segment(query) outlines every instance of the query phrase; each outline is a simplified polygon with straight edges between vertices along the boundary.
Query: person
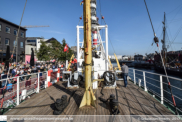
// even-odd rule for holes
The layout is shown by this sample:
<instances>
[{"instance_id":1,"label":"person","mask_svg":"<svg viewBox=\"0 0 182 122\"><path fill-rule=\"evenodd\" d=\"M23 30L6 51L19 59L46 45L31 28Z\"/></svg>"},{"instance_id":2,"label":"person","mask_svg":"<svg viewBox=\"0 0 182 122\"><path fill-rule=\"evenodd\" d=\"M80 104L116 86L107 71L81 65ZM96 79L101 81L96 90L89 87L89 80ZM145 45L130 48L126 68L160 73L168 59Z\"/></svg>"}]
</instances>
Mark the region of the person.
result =
<instances>
[{"instance_id":1,"label":"person","mask_svg":"<svg viewBox=\"0 0 182 122\"><path fill-rule=\"evenodd\" d=\"M7 79L7 71L4 71L4 76L3 74L2 79ZM2 80L4 81L0 81L2 82L1 87L3 88L6 84L6 80ZM7 81L7 83L8 83L8 82Z\"/></svg>"},{"instance_id":2,"label":"person","mask_svg":"<svg viewBox=\"0 0 182 122\"><path fill-rule=\"evenodd\" d=\"M55 69L55 65L53 63L52 69Z\"/></svg>"},{"instance_id":3,"label":"person","mask_svg":"<svg viewBox=\"0 0 182 122\"><path fill-rule=\"evenodd\" d=\"M29 70L27 73L26 80L25 87L29 86L30 88L31 82L31 76Z\"/></svg>"},{"instance_id":4,"label":"person","mask_svg":"<svg viewBox=\"0 0 182 122\"><path fill-rule=\"evenodd\" d=\"M39 76L42 77L42 74L40 70L38 70ZM38 73L37 76L38 78Z\"/></svg>"},{"instance_id":5,"label":"person","mask_svg":"<svg viewBox=\"0 0 182 122\"><path fill-rule=\"evenodd\" d=\"M128 66L124 63L122 63L122 67L121 68L123 76L124 82L124 87L127 87L127 82L128 70Z\"/></svg>"},{"instance_id":6,"label":"person","mask_svg":"<svg viewBox=\"0 0 182 122\"><path fill-rule=\"evenodd\" d=\"M21 72L17 71L16 75L13 77L17 77L21 74L18 74ZM17 78L15 78L13 79L14 83L17 83Z\"/></svg>"},{"instance_id":7,"label":"person","mask_svg":"<svg viewBox=\"0 0 182 122\"><path fill-rule=\"evenodd\" d=\"M15 68L16 67L13 68L11 74L12 72L12 76L15 76L16 75Z\"/></svg>"},{"instance_id":8,"label":"person","mask_svg":"<svg viewBox=\"0 0 182 122\"><path fill-rule=\"evenodd\" d=\"M8 84L6 90L7 88L7 91L11 92L12 90L12 84L10 79L8 79Z\"/></svg>"}]
</instances>

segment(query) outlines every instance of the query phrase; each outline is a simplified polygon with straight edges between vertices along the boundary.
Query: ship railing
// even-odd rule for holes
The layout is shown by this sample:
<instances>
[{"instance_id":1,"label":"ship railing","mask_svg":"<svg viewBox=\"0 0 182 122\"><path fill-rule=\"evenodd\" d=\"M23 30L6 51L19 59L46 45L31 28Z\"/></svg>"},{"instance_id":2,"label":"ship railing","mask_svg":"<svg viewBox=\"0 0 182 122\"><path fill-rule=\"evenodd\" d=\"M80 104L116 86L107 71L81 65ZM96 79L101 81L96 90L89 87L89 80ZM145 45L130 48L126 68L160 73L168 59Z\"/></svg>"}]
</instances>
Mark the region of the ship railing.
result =
<instances>
[{"instance_id":1,"label":"ship railing","mask_svg":"<svg viewBox=\"0 0 182 122\"><path fill-rule=\"evenodd\" d=\"M164 105L173 111L174 109L172 100L170 90L168 86L167 78L166 75L160 74L155 73L141 70L129 68L129 71L128 75L131 79L132 82L137 85L145 91L147 92L157 99L160 103ZM176 102L177 110L182 113L182 79L177 78L169 76L168 76L171 86L173 94L174 97Z\"/></svg>"},{"instance_id":2,"label":"ship railing","mask_svg":"<svg viewBox=\"0 0 182 122\"><path fill-rule=\"evenodd\" d=\"M3 108L12 107L18 105L25 100L29 98L35 93L39 93L40 90L45 88L45 83L47 79L47 72L40 72L38 73L32 73L27 75L23 75L15 77L11 77L7 79L1 79L0 81L1 85L0 92L0 106L1 104ZM3 99L3 90L4 92L6 87L6 90L6 91ZM6 83L7 80L7 85L4 87ZM31 77L30 79L28 78Z\"/></svg>"}]
</instances>

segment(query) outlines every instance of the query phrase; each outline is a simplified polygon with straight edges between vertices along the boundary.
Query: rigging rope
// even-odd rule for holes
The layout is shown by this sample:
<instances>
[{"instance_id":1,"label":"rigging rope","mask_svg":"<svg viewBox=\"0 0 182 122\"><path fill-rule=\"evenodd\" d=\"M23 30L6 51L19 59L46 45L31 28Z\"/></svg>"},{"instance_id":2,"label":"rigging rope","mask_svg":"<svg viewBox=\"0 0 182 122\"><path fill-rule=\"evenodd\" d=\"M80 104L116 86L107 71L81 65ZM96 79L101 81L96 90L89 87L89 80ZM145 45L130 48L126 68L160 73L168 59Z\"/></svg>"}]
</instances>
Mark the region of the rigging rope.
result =
<instances>
[{"instance_id":1,"label":"rigging rope","mask_svg":"<svg viewBox=\"0 0 182 122\"><path fill-rule=\"evenodd\" d=\"M159 52L162 62L162 64L164 68L165 73L167 78L168 84L168 86L170 90L173 103L173 104L175 108L175 114L178 115L179 115L178 110L177 112L177 107L175 101L172 91L170 82L166 71L166 67L165 67L161 52L159 46L158 42L159 42L158 38L156 36L153 26L150 16L147 6L146 1L144 0L144 1L148 14L151 24L154 34L154 40L158 48Z\"/></svg>"},{"instance_id":2,"label":"rigging rope","mask_svg":"<svg viewBox=\"0 0 182 122\"><path fill-rule=\"evenodd\" d=\"M180 5L171 11L166 14L168 14L172 13L172 12L181 6L182 4L180 4Z\"/></svg>"},{"instance_id":3,"label":"rigging rope","mask_svg":"<svg viewBox=\"0 0 182 122\"><path fill-rule=\"evenodd\" d=\"M153 25L151 19L148 9L147 5L145 0L144 1L145 5L147 10L150 21L153 31L155 37L156 36Z\"/></svg>"},{"instance_id":4,"label":"rigging rope","mask_svg":"<svg viewBox=\"0 0 182 122\"><path fill-rule=\"evenodd\" d=\"M107 25L104 18L102 18L101 8L101 4L100 0L99 1L100 6L99 10L100 8L100 13L101 17L103 20L105 24L106 25ZM109 42L110 42L114 52L116 54L115 50L112 43L110 38L108 34ZM102 19L101 22L102 24ZM102 32L102 34L103 34L103 33Z\"/></svg>"}]
</instances>

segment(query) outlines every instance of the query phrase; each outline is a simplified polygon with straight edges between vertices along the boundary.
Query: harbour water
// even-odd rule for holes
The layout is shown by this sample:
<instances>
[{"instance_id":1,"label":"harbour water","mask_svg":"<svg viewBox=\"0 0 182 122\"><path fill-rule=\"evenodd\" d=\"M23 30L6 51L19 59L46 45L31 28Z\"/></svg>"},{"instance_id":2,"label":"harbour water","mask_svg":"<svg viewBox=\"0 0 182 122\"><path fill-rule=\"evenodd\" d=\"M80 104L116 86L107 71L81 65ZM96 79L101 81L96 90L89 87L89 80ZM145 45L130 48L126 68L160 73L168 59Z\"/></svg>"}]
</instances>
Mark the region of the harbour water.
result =
<instances>
[{"instance_id":1,"label":"harbour water","mask_svg":"<svg viewBox=\"0 0 182 122\"><path fill-rule=\"evenodd\" d=\"M129 67L129 73L128 75L132 80L134 76L133 75L133 69L137 69L135 71L136 82L138 82L138 79L140 79L142 80L141 84L143 85L143 73L142 71L146 71L145 73L146 79L146 83L147 89L160 96L160 76L159 76L160 74L153 69L144 69L140 68L138 69L133 67ZM176 103L177 107L181 109L182 111L182 79L181 81L169 78L170 84L171 82L172 90ZM172 97L171 99L170 89L169 89L167 84L168 82L167 83L167 78L165 77L162 78L163 82L164 99L167 101L170 101L172 104ZM174 77L180 79L182 78L178 76L168 75L169 76ZM117 66L117 63L113 63L112 62L113 66ZM158 75L148 73L146 72L156 73ZM162 74L160 75L164 75L166 74ZM140 71L138 71L139 69Z\"/></svg>"}]
</instances>

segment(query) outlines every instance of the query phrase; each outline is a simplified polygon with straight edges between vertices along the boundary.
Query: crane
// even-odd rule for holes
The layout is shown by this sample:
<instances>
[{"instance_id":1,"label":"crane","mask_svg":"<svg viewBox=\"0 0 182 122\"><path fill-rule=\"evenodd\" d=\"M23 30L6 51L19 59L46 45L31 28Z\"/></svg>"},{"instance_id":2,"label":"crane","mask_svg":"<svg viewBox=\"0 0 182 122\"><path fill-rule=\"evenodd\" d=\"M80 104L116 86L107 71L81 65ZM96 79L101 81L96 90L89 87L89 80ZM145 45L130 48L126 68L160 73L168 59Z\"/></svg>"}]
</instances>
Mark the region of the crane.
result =
<instances>
[{"instance_id":1,"label":"crane","mask_svg":"<svg viewBox=\"0 0 182 122\"><path fill-rule=\"evenodd\" d=\"M23 26L21 27L28 28L32 28L45 27L51 27L49 25L43 26L38 26L34 25L36 26L32 25L26 25L28 26Z\"/></svg>"},{"instance_id":2,"label":"crane","mask_svg":"<svg viewBox=\"0 0 182 122\"><path fill-rule=\"evenodd\" d=\"M120 71L121 69L119 62L115 53L114 54L117 64L118 67L115 68L115 70L119 69Z\"/></svg>"},{"instance_id":3,"label":"crane","mask_svg":"<svg viewBox=\"0 0 182 122\"><path fill-rule=\"evenodd\" d=\"M74 57L74 55L73 53L70 59L69 66L68 64L67 71L71 70L70 69L71 63Z\"/></svg>"},{"instance_id":4,"label":"crane","mask_svg":"<svg viewBox=\"0 0 182 122\"><path fill-rule=\"evenodd\" d=\"M113 66L111 62L109 55L108 57L110 65L109 66L109 70L113 71L111 70L113 70Z\"/></svg>"}]
</instances>

